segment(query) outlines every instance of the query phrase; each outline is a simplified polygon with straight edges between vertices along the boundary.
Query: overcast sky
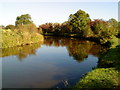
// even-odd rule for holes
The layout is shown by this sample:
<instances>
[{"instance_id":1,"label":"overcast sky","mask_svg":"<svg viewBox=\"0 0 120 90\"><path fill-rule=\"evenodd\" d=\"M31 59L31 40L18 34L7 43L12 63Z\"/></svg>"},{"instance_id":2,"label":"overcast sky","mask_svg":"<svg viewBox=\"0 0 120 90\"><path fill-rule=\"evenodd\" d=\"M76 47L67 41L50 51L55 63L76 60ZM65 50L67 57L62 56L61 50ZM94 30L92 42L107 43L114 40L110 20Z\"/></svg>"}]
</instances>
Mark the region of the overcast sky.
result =
<instances>
[{"instance_id":1,"label":"overcast sky","mask_svg":"<svg viewBox=\"0 0 120 90\"><path fill-rule=\"evenodd\" d=\"M27 2L29 1L24 2L25 0L20 2L16 2L13 0L11 2L7 2L6 0L4 2L3 0L1 4L0 2L0 9L2 13L0 15L0 25L3 25L14 24L17 16L20 16L22 14L30 14L32 18L32 19L36 25L39 25L43 23L50 22L57 22L61 23L68 20L68 18L70 14L74 14L77 10L81 9L85 11L89 14L91 19L102 19L107 20L111 18L114 18L118 20L118 2L38 2L35 0L36 1Z\"/></svg>"}]
</instances>

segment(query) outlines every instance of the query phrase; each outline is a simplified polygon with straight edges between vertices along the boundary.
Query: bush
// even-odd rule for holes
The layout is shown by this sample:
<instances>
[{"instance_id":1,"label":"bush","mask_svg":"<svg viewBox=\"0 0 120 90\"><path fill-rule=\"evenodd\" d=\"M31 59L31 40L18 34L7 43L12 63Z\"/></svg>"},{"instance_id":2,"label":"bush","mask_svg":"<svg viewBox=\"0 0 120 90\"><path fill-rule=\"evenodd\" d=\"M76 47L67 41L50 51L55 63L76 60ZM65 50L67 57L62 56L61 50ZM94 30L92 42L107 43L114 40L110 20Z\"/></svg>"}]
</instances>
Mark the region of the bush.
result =
<instances>
[{"instance_id":1,"label":"bush","mask_svg":"<svg viewBox=\"0 0 120 90\"><path fill-rule=\"evenodd\" d=\"M37 33L38 31L37 27L33 24L27 24L25 25L19 25L16 27L16 31L21 32L26 32L33 33Z\"/></svg>"},{"instance_id":2,"label":"bush","mask_svg":"<svg viewBox=\"0 0 120 90\"><path fill-rule=\"evenodd\" d=\"M19 46L29 44L38 42L43 41L43 36L37 33L31 33L31 34L28 32L22 32L7 30L3 30L2 33L2 37L1 44L2 42L2 47L0 47L1 48L6 48L15 46Z\"/></svg>"},{"instance_id":3,"label":"bush","mask_svg":"<svg viewBox=\"0 0 120 90\"><path fill-rule=\"evenodd\" d=\"M9 29L14 30L16 27L13 25L8 25L4 28L6 29Z\"/></svg>"}]
</instances>

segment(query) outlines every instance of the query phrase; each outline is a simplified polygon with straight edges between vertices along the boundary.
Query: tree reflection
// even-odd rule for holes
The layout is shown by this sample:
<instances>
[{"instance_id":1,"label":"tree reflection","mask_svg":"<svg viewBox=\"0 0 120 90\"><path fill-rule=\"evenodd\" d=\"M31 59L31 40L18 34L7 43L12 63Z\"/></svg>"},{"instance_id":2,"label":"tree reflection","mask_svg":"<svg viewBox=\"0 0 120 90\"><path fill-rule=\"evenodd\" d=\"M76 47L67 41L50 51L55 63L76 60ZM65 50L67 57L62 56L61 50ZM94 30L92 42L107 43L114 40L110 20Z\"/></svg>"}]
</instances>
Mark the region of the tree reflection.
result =
<instances>
[{"instance_id":1,"label":"tree reflection","mask_svg":"<svg viewBox=\"0 0 120 90\"><path fill-rule=\"evenodd\" d=\"M0 57L12 56L15 55L19 58L20 61L27 57L29 55L36 55L36 51L39 47L40 49L40 47L43 42L39 42L39 43L32 44L30 45L26 45L18 47L14 47L2 49L2 55L1 53Z\"/></svg>"},{"instance_id":2,"label":"tree reflection","mask_svg":"<svg viewBox=\"0 0 120 90\"><path fill-rule=\"evenodd\" d=\"M84 40L83 40L72 38L65 38L61 37L63 38L59 37L55 38L57 37L45 37L45 39L44 44L48 46L53 46L57 47L61 46L63 47L64 45L67 49L69 54L69 56L71 56L76 60L79 62L83 61L84 59L88 57L89 53L90 54L97 56L98 56L106 50L105 48L100 45L95 43L96 42L92 42Z\"/></svg>"},{"instance_id":3,"label":"tree reflection","mask_svg":"<svg viewBox=\"0 0 120 90\"><path fill-rule=\"evenodd\" d=\"M105 48L100 45L95 43L96 42L92 42L85 40L81 40L77 38L70 38L60 37L56 37L46 36L48 37L44 37L44 43L40 42L42 43L30 44L32 45L26 45L19 47L14 47L10 48L2 49L2 54L0 56L1 57L11 56L16 55L19 59L20 61L27 57L29 55L36 55L36 51L39 47L40 49L41 44L43 44L47 46L62 47L66 47L68 52L69 56L74 58L74 60L77 60L79 62L83 61L84 59L88 57L89 53L90 54L97 56L98 56L106 50Z\"/></svg>"}]
</instances>

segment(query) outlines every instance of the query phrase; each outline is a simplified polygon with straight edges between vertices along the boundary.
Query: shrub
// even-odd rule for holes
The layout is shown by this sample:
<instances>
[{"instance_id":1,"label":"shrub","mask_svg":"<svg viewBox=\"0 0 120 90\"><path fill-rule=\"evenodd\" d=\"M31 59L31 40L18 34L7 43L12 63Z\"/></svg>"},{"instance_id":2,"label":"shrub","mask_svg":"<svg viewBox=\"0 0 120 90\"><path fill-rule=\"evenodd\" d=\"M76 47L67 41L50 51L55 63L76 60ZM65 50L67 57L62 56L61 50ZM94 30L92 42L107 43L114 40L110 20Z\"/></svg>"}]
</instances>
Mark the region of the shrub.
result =
<instances>
[{"instance_id":1,"label":"shrub","mask_svg":"<svg viewBox=\"0 0 120 90\"><path fill-rule=\"evenodd\" d=\"M2 33L2 37L1 44L2 42L2 47L0 47L1 48L6 48L15 46L19 46L29 44L38 42L43 41L43 36L37 33L28 34L30 33L28 32L20 32L8 30L3 30Z\"/></svg>"}]
</instances>

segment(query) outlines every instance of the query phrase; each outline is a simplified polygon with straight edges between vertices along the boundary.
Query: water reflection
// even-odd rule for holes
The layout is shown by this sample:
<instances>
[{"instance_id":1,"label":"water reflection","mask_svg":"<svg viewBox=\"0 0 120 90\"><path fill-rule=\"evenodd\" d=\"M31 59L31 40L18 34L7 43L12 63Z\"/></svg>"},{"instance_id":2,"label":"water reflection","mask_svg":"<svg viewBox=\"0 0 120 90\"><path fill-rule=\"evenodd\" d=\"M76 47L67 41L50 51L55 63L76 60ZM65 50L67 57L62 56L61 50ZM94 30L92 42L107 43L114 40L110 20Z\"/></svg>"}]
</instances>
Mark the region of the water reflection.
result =
<instances>
[{"instance_id":1,"label":"water reflection","mask_svg":"<svg viewBox=\"0 0 120 90\"><path fill-rule=\"evenodd\" d=\"M71 56L75 59L73 60L77 60L78 62L82 61L86 58L87 58L89 54L96 56L98 56L102 53L106 51L106 48L105 48L98 44L97 43L85 40L81 40L77 38L70 38L56 37L58 38L54 37L45 37L45 39L44 44L48 46L60 47L61 46L63 47L64 46L66 47L70 57Z\"/></svg>"},{"instance_id":2,"label":"water reflection","mask_svg":"<svg viewBox=\"0 0 120 90\"><path fill-rule=\"evenodd\" d=\"M42 42L38 42L40 43L35 43L30 45L26 45L17 47L14 47L2 49L2 54L0 54L0 58L1 57L13 56L13 55L17 56L20 61L27 57L27 56L32 55L36 55L36 50L41 47L41 45L44 43Z\"/></svg>"},{"instance_id":3,"label":"water reflection","mask_svg":"<svg viewBox=\"0 0 120 90\"><path fill-rule=\"evenodd\" d=\"M73 58L79 62L84 60L84 59L88 57L89 53L90 54L97 56L101 53L103 53L106 49L100 45L96 44L95 42L91 42L86 40L82 40L75 38L70 38L56 37L58 38L54 37L45 37L45 39L44 43L42 42L29 45L25 45L20 47L15 47L2 49L2 54L0 54L0 57L3 57L16 55L20 61L30 55L36 55L36 53L37 49L41 47L41 45L51 46L58 47L66 47L69 54L69 56L73 57Z\"/></svg>"},{"instance_id":4,"label":"water reflection","mask_svg":"<svg viewBox=\"0 0 120 90\"><path fill-rule=\"evenodd\" d=\"M77 80L79 80L80 77L87 72L89 72L93 68L97 66L98 58L99 54L104 52L105 48L93 42L72 38L51 37L45 37L44 41L43 43L39 43L28 45L27 45L20 47L16 47L4 49L2 49L2 53L0 56L1 57L3 57L2 64L3 88L50 88L58 86L60 87L64 87L65 86L61 86L65 82L62 82L67 80L70 85L71 85L75 84ZM22 61L22 62L19 61L23 60ZM16 56L18 57L13 57Z\"/></svg>"}]
</instances>

